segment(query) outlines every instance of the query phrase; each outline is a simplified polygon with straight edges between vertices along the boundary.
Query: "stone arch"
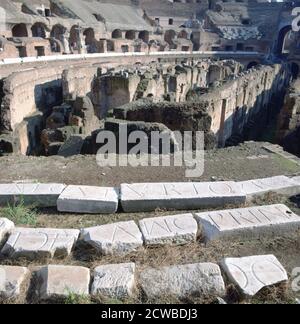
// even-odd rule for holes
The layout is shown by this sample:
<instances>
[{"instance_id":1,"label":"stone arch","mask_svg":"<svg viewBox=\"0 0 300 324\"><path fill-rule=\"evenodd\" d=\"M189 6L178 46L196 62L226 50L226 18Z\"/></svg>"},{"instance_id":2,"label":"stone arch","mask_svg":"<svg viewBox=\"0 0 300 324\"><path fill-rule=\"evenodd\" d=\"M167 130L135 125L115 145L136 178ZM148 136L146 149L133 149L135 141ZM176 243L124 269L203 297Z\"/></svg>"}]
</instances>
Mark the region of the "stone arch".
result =
<instances>
[{"instance_id":1,"label":"stone arch","mask_svg":"<svg viewBox=\"0 0 300 324\"><path fill-rule=\"evenodd\" d=\"M136 37L136 32L134 30L130 30L125 33L125 38L129 40L134 40Z\"/></svg>"},{"instance_id":2,"label":"stone arch","mask_svg":"<svg viewBox=\"0 0 300 324\"><path fill-rule=\"evenodd\" d=\"M23 23L15 25L12 29L12 36L15 37L28 37L28 32L26 24Z\"/></svg>"},{"instance_id":3,"label":"stone arch","mask_svg":"<svg viewBox=\"0 0 300 324\"><path fill-rule=\"evenodd\" d=\"M139 32L138 38L142 40L146 43L150 42L149 41L150 34L149 32L144 30L144 31Z\"/></svg>"},{"instance_id":4,"label":"stone arch","mask_svg":"<svg viewBox=\"0 0 300 324\"><path fill-rule=\"evenodd\" d=\"M188 39L188 34L185 30L181 30L178 34L178 38Z\"/></svg>"},{"instance_id":5,"label":"stone arch","mask_svg":"<svg viewBox=\"0 0 300 324\"><path fill-rule=\"evenodd\" d=\"M38 23L36 23L31 27L32 35L33 37L46 38L46 25L42 23L36 22Z\"/></svg>"},{"instance_id":6,"label":"stone arch","mask_svg":"<svg viewBox=\"0 0 300 324\"><path fill-rule=\"evenodd\" d=\"M117 29L113 31L112 34L112 38L114 39L118 39L122 38L122 31L119 29Z\"/></svg>"},{"instance_id":7,"label":"stone arch","mask_svg":"<svg viewBox=\"0 0 300 324\"><path fill-rule=\"evenodd\" d=\"M67 29L63 26L59 24L55 25L54 25L51 31L51 37L56 39L58 40L62 40L64 33L65 35L66 30Z\"/></svg>"},{"instance_id":8,"label":"stone arch","mask_svg":"<svg viewBox=\"0 0 300 324\"><path fill-rule=\"evenodd\" d=\"M165 40L169 45L173 43L173 42L176 37L176 32L173 30L167 30L165 33L164 40L165 38Z\"/></svg>"},{"instance_id":9,"label":"stone arch","mask_svg":"<svg viewBox=\"0 0 300 324\"><path fill-rule=\"evenodd\" d=\"M95 35L94 29L92 28L87 28L83 33L83 34L85 38L85 42L86 48L88 53L96 53L97 51Z\"/></svg>"}]
</instances>

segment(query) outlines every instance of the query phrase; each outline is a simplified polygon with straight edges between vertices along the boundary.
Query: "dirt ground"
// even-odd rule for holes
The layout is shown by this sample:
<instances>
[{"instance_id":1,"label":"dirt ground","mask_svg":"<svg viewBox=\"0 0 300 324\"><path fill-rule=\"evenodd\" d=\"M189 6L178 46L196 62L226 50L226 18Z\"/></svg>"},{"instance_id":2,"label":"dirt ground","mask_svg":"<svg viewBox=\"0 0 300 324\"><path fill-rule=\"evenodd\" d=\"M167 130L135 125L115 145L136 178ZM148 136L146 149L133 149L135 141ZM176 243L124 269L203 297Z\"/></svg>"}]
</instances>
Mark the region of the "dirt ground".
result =
<instances>
[{"instance_id":1,"label":"dirt ground","mask_svg":"<svg viewBox=\"0 0 300 324\"><path fill-rule=\"evenodd\" d=\"M98 255L92 248L85 246L76 246L75 251L66 259L43 260L38 262L31 262L24 260L11 260L1 259L1 264L25 265L34 270L38 266L45 264L66 264L86 266L92 269L101 264L127 262L135 262L139 271L148 266L156 266L204 262L214 262L218 263L225 257L238 257L262 254L273 254L279 259L290 274L293 269L300 266L300 232L288 234L284 237L269 238L265 237L250 241L217 242L206 247L201 237L199 242L184 246L144 249L123 257L111 257ZM0 158L0 182L6 182L28 180L46 182L63 182L67 184L78 184L108 186L117 186L122 182L187 181L184 168L102 168L98 167L94 156L78 156L66 159L58 157L45 158L41 157L4 156ZM300 167L293 162L263 149L264 143L249 143L236 147L207 152L205 162L205 172L201 178L191 180L244 180L279 175L300 175ZM186 212L158 210L152 213L142 213L126 214L121 212L111 215L79 215L58 213L55 209L42 209L37 211L38 215L36 227L75 228L80 228L128 220L138 220L148 217L177 214ZM271 289L264 291L254 299L246 302L257 303L295 303L295 298L300 296L293 293L290 286ZM260 205L278 203L285 203L295 212L300 215L300 197L286 197L270 194L255 201L249 205ZM236 302L240 301L235 289L231 285L227 285L228 289L227 301ZM16 302L34 302L31 296L24 296ZM140 294L136 299L128 302L146 302ZM111 302L104 300L92 302ZM195 299L188 302L200 302ZM172 302L163 300L160 302Z\"/></svg>"}]
</instances>

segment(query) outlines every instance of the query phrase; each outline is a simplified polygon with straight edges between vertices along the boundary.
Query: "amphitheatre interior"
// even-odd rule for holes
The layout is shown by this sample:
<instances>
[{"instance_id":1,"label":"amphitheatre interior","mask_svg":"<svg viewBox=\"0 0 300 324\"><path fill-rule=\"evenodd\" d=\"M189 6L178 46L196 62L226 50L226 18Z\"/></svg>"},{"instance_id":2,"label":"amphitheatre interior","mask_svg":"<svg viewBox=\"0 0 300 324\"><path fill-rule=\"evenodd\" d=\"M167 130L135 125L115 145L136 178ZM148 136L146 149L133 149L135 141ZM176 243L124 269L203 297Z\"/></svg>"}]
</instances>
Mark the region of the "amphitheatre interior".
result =
<instances>
[{"instance_id":1,"label":"amphitheatre interior","mask_svg":"<svg viewBox=\"0 0 300 324\"><path fill-rule=\"evenodd\" d=\"M70 293L51 281L57 275L61 282L69 283L77 303L108 303L120 300L135 303L151 302L158 303L299 303L300 289L295 289L295 270L300 268L300 191L300 31L294 30L295 10L300 4L294 1L232 0L0 0L0 296L0 303L33 303L70 300ZM137 132L167 134L172 140L171 155L175 154L177 144L174 133L204 133L204 173L193 179L186 178L185 166L98 166L96 156L105 144L98 138L107 131L122 139L120 128L126 124L128 141ZM1 279L3 271L9 276L3 286ZM145 153L150 152L152 147L149 141ZM240 277L234 271L234 267L241 269ZM196 151L195 136L191 147ZM17 219L16 210L22 215Z\"/></svg>"}]
</instances>

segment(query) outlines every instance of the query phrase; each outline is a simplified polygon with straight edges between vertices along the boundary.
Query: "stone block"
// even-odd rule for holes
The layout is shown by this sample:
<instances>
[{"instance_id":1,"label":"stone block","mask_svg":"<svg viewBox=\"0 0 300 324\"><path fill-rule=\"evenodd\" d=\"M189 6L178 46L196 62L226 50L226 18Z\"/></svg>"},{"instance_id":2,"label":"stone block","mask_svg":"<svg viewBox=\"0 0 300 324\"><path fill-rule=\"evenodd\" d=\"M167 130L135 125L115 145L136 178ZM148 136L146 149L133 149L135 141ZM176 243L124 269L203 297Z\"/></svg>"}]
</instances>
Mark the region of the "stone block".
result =
<instances>
[{"instance_id":1,"label":"stone block","mask_svg":"<svg viewBox=\"0 0 300 324\"><path fill-rule=\"evenodd\" d=\"M147 297L152 300L169 296L175 297L179 299L194 296L202 297L217 296L223 296L225 293L225 285L218 265L211 263L193 264L164 267L160 269L145 269L140 275L140 284Z\"/></svg>"},{"instance_id":2,"label":"stone block","mask_svg":"<svg viewBox=\"0 0 300 324\"><path fill-rule=\"evenodd\" d=\"M57 203L57 207L60 212L81 213L96 214L100 214L115 213L118 208L118 204L119 194L118 190L114 188L110 188L89 186L68 186L62 193L59 197Z\"/></svg>"},{"instance_id":3,"label":"stone block","mask_svg":"<svg viewBox=\"0 0 300 324\"><path fill-rule=\"evenodd\" d=\"M272 192L279 194L290 196L294 196L295 195L300 194L300 183L297 183L290 178L283 176L278 176L274 177L260 179L256 179L247 181L240 182L241 188L242 186L242 191L246 194L248 202L249 201L258 196L261 196L267 193Z\"/></svg>"},{"instance_id":4,"label":"stone block","mask_svg":"<svg viewBox=\"0 0 300 324\"><path fill-rule=\"evenodd\" d=\"M221 265L224 271L227 275L230 281L234 283L241 291L245 296L252 297L256 295L262 288L288 281L288 276L286 271L274 255L262 255L260 256L254 256L239 258L227 258L223 260Z\"/></svg>"},{"instance_id":5,"label":"stone block","mask_svg":"<svg viewBox=\"0 0 300 324\"><path fill-rule=\"evenodd\" d=\"M40 269L37 273L39 279L38 281L40 284L38 288L39 290L39 296L41 300L45 300L59 298L65 298L72 294L83 296L89 296L90 272L88 268L76 266L49 265Z\"/></svg>"},{"instance_id":6,"label":"stone block","mask_svg":"<svg viewBox=\"0 0 300 324\"><path fill-rule=\"evenodd\" d=\"M219 239L254 239L268 235L272 236L279 235L283 235L300 229L300 217L292 212L289 208L281 204L274 205L254 207L216 211L205 212L196 214L195 218L202 227L203 232L206 239L208 241Z\"/></svg>"},{"instance_id":7,"label":"stone block","mask_svg":"<svg viewBox=\"0 0 300 324\"><path fill-rule=\"evenodd\" d=\"M122 222L89 228L83 229L81 233L81 238L86 242L91 245L101 253L105 255L114 255L125 254L130 253L135 251L139 248L143 246L142 234L137 226L134 221L129 221L127 222Z\"/></svg>"},{"instance_id":8,"label":"stone block","mask_svg":"<svg viewBox=\"0 0 300 324\"><path fill-rule=\"evenodd\" d=\"M5 300L8 299L12 298L16 298L20 295L21 291L21 288L23 284L29 275L29 271L26 267L10 266L0 266L0 298Z\"/></svg>"},{"instance_id":9,"label":"stone block","mask_svg":"<svg viewBox=\"0 0 300 324\"><path fill-rule=\"evenodd\" d=\"M145 244L149 246L154 245L177 244L185 244L196 241L197 237L198 229L198 225L192 214L181 214L183 215L168 216L164 217L148 218L142 220L138 223L142 232Z\"/></svg>"},{"instance_id":10,"label":"stone block","mask_svg":"<svg viewBox=\"0 0 300 324\"><path fill-rule=\"evenodd\" d=\"M220 182L194 183L189 182L185 183L152 183L130 184L121 184L121 203L124 211L129 212L152 211L158 208L167 209L185 210L190 209L197 209L209 206L223 206L227 204L243 204L246 200L245 194L241 192L241 187L236 182Z\"/></svg>"},{"instance_id":11,"label":"stone block","mask_svg":"<svg viewBox=\"0 0 300 324\"><path fill-rule=\"evenodd\" d=\"M56 256L64 257L69 255L79 235L80 231L75 229L48 229L20 228L15 228L9 237L1 252L4 255L13 258L25 257L30 259L43 258L52 258Z\"/></svg>"},{"instance_id":12,"label":"stone block","mask_svg":"<svg viewBox=\"0 0 300 324\"><path fill-rule=\"evenodd\" d=\"M103 265L96 268L94 272L94 279L91 290L91 295L99 295L114 299L118 299L121 300L133 296L135 289L136 285L135 278L135 263L127 263L125 264L117 264Z\"/></svg>"},{"instance_id":13,"label":"stone block","mask_svg":"<svg viewBox=\"0 0 300 324\"><path fill-rule=\"evenodd\" d=\"M6 236L12 232L14 228L14 223L11 221L5 218L0 218L0 242L1 244L6 237Z\"/></svg>"},{"instance_id":14,"label":"stone block","mask_svg":"<svg viewBox=\"0 0 300 324\"><path fill-rule=\"evenodd\" d=\"M19 202L23 200L25 204L30 204L36 207L56 207L57 203L57 200L59 196L65 188L65 184L59 184L51 183L47 184L33 183L15 183L13 184L0 184L0 205L5 206L8 204L11 204Z\"/></svg>"}]
</instances>

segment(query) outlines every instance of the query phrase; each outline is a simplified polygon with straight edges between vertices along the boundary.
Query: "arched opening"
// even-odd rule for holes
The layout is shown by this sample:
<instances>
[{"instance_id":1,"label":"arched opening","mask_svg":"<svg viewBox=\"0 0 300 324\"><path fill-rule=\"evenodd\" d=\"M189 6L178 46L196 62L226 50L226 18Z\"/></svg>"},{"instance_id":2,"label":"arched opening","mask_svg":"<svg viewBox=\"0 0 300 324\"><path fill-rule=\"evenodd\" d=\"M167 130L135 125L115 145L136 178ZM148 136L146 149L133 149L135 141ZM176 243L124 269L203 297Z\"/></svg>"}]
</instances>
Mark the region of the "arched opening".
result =
<instances>
[{"instance_id":1,"label":"arched opening","mask_svg":"<svg viewBox=\"0 0 300 324\"><path fill-rule=\"evenodd\" d=\"M114 39L118 39L122 38L122 31L118 29L116 31L115 29L112 33L112 38Z\"/></svg>"},{"instance_id":2,"label":"arched opening","mask_svg":"<svg viewBox=\"0 0 300 324\"><path fill-rule=\"evenodd\" d=\"M53 26L53 27L51 31L51 37L56 39L62 41L63 37L63 36L66 31L65 27L61 25L57 25Z\"/></svg>"},{"instance_id":3,"label":"arched opening","mask_svg":"<svg viewBox=\"0 0 300 324\"><path fill-rule=\"evenodd\" d=\"M188 33L184 30L180 31L178 34L178 38L188 39Z\"/></svg>"},{"instance_id":4,"label":"arched opening","mask_svg":"<svg viewBox=\"0 0 300 324\"><path fill-rule=\"evenodd\" d=\"M40 23L36 23L32 26L31 31L32 29L32 35L33 37L46 38L46 26L44 24Z\"/></svg>"},{"instance_id":5,"label":"arched opening","mask_svg":"<svg viewBox=\"0 0 300 324\"><path fill-rule=\"evenodd\" d=\"M247 70L248 70L258 65L258 62L254 61L250 62L247 66Z\"/></svg>"},{"instance_id":6,"label":"arched opening","mask_svg":"<svg viewBox=\"0 0 300 324\"><path fill-rule=\"evenodd\" d=\"M280 31L278 36L276 54L280 55L283 54L288 54L290 44L292 33L293 35L292 28L289 24L288 26L283 27Z\"/></svg>"},{"instance_id":7,"label":"arched opening","mask_svg":"<svg viewBox=\"0 0 300 324\"><path fill-rule=\"evenodd\" d=\"M85 38L85 42L86 48L88 53L96 53L97 51L96 43L95 34L94 30L91 28L89 28L85 30L83 34Z\"/></svg>"},{"instance_id":8,"label":"arched opening","mask_svg":"<svg viewBox=\"0 0 300 324\"><path fill-rule=\"evenodd\" d=\"M25 24L22 23L20 24L15 25L12 29L12 36L15 37L28 37L28 32L27 28Z\"/></svg>"},{"instance_id":9,"label":"arched opening","mask_svg":"<svg viewBox=\"0 0 300 324\"><path fill-rule=\"evenodd\" d=\"M136 34L134 30L129 30L131 31L127 31L125 35L125 38L129 40L134 40L136 38Z\"/></svg>"},{"instance_id":10,"label":"arched opening","mask_svg":"<svg viewBox=\"0 0 300 324\"><path fill-rule=\"evenodd\" d=\"M56 53L60 53L61 51L61 47L60 42L56 41L58 40L52 39L50 41L51 51Z\"/></svg>"},{"instance_id":11,"label":"arched opening","mask_svg":"<svg viewBox=\"0 0 300 324\"><path fill-rule=\"evenodd\" d=\"M149 41L149 37L150 35L148 31L141 31L138 36L138 38L142 40L146 43L150 42Z\"/></svg>"},{"instance_id":12,"label":"arched opening","mask_svg":"<svg viewBox=\"0 0 300 324\"><path fill-rule=\"evenodd\" d=\"M291 65L291 69L292 77L294 80L297 79L297 78L299 74L299 65L297 63L293 62Z\"/></svg>"},{"instance_id":13,"label":"arched opening","mask_svg":"<svg viewBox=\"0 0 300 324\"><path fill-rule=\"evenodd\" d=\"M167 30L165 33L165 34L164 38L166 42L170 45L171 44L173 44L173 42L176 36L176 32L173 30Z\"/></svg>"}]
</instances>

